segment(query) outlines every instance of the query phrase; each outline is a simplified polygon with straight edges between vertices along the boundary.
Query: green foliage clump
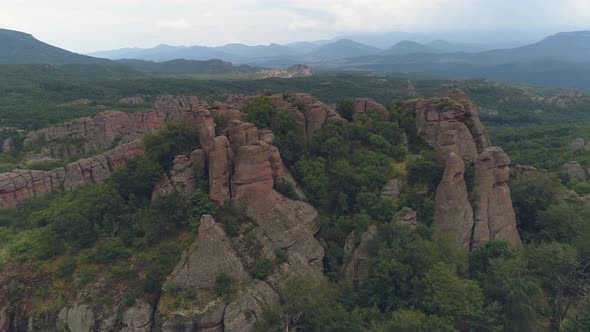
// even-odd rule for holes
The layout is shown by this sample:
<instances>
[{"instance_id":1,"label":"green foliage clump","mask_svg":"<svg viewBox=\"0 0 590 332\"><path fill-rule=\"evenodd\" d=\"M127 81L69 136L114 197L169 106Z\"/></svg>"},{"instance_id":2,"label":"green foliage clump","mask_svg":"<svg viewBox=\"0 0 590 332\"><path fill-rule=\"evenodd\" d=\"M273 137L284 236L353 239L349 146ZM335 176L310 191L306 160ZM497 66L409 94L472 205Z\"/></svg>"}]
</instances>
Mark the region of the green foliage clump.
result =
<instances>
[{"instance_id":1,"label":"green foliage clump","mask_svg":"<svg viewBox=\"0 0 590 332\"><path fill-rule=\"evenodd\" d=\"M157 132L148 135L144 138L143 143L146 157L150 160L156 162L168 172L171 168L174 157L181 154L188 155L192 151L200 146L199 139L198 130L196 126L186 122L169 122L164 128Z\"/></svg>"}]
</instances>

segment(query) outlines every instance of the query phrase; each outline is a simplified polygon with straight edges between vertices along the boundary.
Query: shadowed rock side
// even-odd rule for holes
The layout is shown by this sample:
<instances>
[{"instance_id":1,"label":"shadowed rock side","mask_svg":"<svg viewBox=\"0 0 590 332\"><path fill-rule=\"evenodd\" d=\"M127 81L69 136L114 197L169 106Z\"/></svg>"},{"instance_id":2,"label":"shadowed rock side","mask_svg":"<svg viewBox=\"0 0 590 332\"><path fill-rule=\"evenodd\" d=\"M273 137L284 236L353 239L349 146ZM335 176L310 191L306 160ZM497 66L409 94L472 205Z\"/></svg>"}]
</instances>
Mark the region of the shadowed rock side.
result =
<instances>
[{"instance_id":1,"label":"shadowed rock side","mask_svg":"<svg viewBox=\"0 0 590 332\"><path fill-rule=\"evenodd\" d=\"M100 182L108 178L114 171L127 163L130 159L143 153L143 149L139 141L135 141L116 148L94 157L82 159L51 171L19 170L0 174L0 208L7 208L14 207L25 199L36 197L55 191L70 191L85 185Z\"/></svg>"},{"instance_id":2,"label":"shadowed rock side","mask_svg":"<svg viewBox=\"0 0 590 332\"><path fill-rule=\"evenodd\" d=\"M432 226L434 230L452 235L457 243L468 250L471 244L471 239L474 222L473 215L473 211L468 199L468 193L464 177L465 166L463 160L454 153L451 152L446 162L446 167L441 182L436 190L434 220Z\"/></svg>"},{"instance_id":3,"label":"shadowed rock side","mask_svg":"<svg viewBox=\"0 0 590 332\"><path fill-rule=\"evenodd\" d=\"M472 246L474 249L480 247L490 240L503 240L507 241L514 246L520 246L522 243L516 228L516 219L511 200L510 189L507 183L509 179L510 170L509 169L510 159L503 150L497 147L490 147L483 151L479 156L475 164L475 184L479 191L479 199L477 205L475 217L475 225L473 233Z\"/></svg>"},{"instance_id":4,"label":"shadowed rock side","mask_svg":"<svg viewBox=\"0 0 590 332\"><path fill-rule=\"evenodd\" d=\"M359 286L363 284L368 280L369 274L369 247L372 240L376 237L378 229L376 225L371 225L366 232L362 233L359 240L357 239L357 235L353 232L347 236L344 249L344 262L341 270L341 274L345 280L349 281L355 286Z\"/></svg>"}]
</instances>

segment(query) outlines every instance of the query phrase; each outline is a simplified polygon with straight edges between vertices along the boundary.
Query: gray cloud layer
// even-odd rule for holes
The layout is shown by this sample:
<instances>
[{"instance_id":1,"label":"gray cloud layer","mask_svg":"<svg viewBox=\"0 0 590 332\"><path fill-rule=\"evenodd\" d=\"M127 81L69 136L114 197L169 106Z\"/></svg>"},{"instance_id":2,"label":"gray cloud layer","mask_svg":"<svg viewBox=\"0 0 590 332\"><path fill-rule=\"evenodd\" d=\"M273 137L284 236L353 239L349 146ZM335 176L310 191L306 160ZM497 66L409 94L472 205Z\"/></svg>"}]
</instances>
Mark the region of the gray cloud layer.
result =
<instances>
[{"instance_id":1,"label":"gray cloud layer","mask_svg":"<svg viewBox=\"0 0 590 332\"><path fill-rule=\"evenodd\" d=\"M220 45L232 42L251 44L285 43L300 40L315 40L353 32L384 31L412 31L425 32L485 30L512 31L536 31L539 35L553 31L590 29L590 0L336 0L224 0L220 1L180 0L0 0L0 27L24 31L34 34L37 38L65 48L81 52L132 46L151 47L161 43L180 45ZM514 39L519 36L505 36L506 39Z\"/></svg>"}]
</instances>

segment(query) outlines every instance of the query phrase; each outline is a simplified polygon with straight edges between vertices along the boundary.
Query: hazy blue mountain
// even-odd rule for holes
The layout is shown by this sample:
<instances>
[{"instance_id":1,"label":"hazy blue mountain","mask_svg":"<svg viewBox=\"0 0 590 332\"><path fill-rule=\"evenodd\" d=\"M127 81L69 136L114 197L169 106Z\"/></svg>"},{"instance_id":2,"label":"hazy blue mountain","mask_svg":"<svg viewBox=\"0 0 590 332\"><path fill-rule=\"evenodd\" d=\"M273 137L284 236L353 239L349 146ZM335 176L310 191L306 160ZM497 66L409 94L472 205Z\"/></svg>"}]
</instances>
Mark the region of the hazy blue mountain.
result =
<instances>
[{"instance_id":1,"label":"hazy blue mountain","mask_svg":"<svg viewBox=\"0 0 590 332\"><path fill-rule=\"evenodd\" d=\"M442 53L442 51L436 48L426 45L411 41L406 40L397 43L390 48L386 50L386 54L403 54L424 53Z\"/></svg>"},{"instance_id":2,"label":"hazy blue mountain","mask_svg":"<svg viewBox=\"0 0 590 332\"><path fill-rule=\"evenodd\" d=\"M230 44L223 46L214 48L217 50L239 58L248 58L271 57L294 55L297 53L294 50L286 46L281 45L272 43L274 44L266 45L249 46L242 44Z\"/></svg>"},{"instance_id":3,"label":"hazy blue mountain","mask_svg":"<svg viewBox=\"0 0 590 332\"><path fill-rule=\"evenodd\" d=\"M362 44L349 39L342 39L335 42L323 45L309 56L316 58L342 58L357 57L361 56L382 54L384 51L378 48L373 47L368 45Z\"/></svg>"},{"instance_id":4,"label":"hazy blue mountain","mask_svg":"<svg viewBox=\"0 0 590 332\"><path fill-rule=\"evenodd\" d=\"M487 51L479 54L479 62L505 63L509 63L538 60L544 60L565 61L590 63L590 31L576 31L574 32L563 32L555 34L535 43L511 49Z\"/></svg>"},{"instance_id":5,"label":"hazy blue mountain","mask_svg":"<svg viewBox=\"0 0 590 332\"><path fill-rule=\"evenodd\" d=\"M156 74L178 75L181 74L221 74L234 73L243 74L254 73L262 69L245 65L236 66L231 63L216 59L203 61L199 60L192 60L178 59L162 62L157 62L133 59L122 59L116 61L139 71L147 73Z\"/></svg>"},{"instance_id":6,"label":"hazy blue mountain","mask_svg":"<svg viewBox=\"0 0 590 332\"><path fill-rule=\"evenodd\" d=\"M321 46L326 44L332 42L331 40L319 40L317 41L304 41L289 43L285 45L294 51L299 54L307 54L312 53L318 50Z\"/></svg>"},{"instance_id":7,"label":"hazy blue mountain","mask_svg":"<svg viewBox=\"0 0 590 332\"><path fill-rule=\"evenodd\" d=\"M31 35L26 33L12 30L0 29L0 64L109 64L111 61L78 54L47 44L36 39Z\"/></svg>"}]
</instances>

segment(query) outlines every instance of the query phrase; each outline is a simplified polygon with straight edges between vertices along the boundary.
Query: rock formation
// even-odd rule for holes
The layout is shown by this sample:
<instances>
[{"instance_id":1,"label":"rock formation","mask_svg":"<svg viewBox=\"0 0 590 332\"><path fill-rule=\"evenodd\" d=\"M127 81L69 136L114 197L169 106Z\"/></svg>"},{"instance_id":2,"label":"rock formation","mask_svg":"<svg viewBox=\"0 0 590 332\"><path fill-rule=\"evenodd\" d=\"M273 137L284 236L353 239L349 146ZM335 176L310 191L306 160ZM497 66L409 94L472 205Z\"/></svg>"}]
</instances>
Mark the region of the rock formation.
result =
<instances>
[{"instance_id":1,"label":"rock formation","mask_svg":"<svg viewBox=\"0 0 590 332\"><path fill-rule=\"evenodd\" d=\"M169 277L169 281L185 287L189 287L209 289L213 289L217 275L221 273L225 273L232 276L237 279L248 277L239 258L232 247L230 242L222 228L216 224L211 215L203 215L200 222L198 233L198 237L188 250L182 256L179 263Z\"/></svg>"},{"instance_id":2,"label":"rock formation","mask_svg":"<svg viewBox=\"0 0 590 332\"><path fill-rule=\"evenodd\" d=\"M521 245L521 241L516 228L516 220L511 199L510 190L507 183L509 179L509 168L510 160L503 150L497 147L490 147L483 151L479 156L475 164L475 185L478 190L479 196L475 216L475 222L472 241L472 247L476 248L480 247L490 240L504 240L516 247Z\"/></svg>"},{"instance_id":3,"label":"rock formation","mask_svg":"<svg viewBox=\"0 0 590 332\"><path fill-rule=\"evenodd\" d=\"M468 250L471 244L471 238L474 224L473 211L468 199L468 192L464 178L465 166L463 160L454 153L451 152L447 159L445 169L442 180L436 190L434 220L432 225L433 229L440 232L449 234L454 237L455 241L463 247Z\"/></svg>"},{"instance_id":4,"label":"rock formation","mask_svg":"<svg viewBox=\"0 0 590 332\"><path fill-rule=\"evenodd\" d=\"M170 181L173 186L183 195L187 197L191 195L195 188L195 174L192 162L189 157L183 155L179 155L174 158L173 162L173 166L170 172L171 174Z\"/></svg>"},{"instance_id":5,"label":"rock formation","mask_svg":"<svg viewBox=\"0 0 590 332\"><path fill-rule=\"evenodd\" d=\"M347 236L344 251L344 261L341 273L345 280L349 281L355 286L359 286L366 282L369 276L369 248L371 241L377 236L377 227L374 225L370 225L368 230L361 234L360 239L357 239L357 235L353 232Z\"/></svg>"},{"instance_id":6,"label":"rock formation","mask_svg":"<svg viewBox=\"0 0 590 332\"><path fill-rule=\"evenodd\" d=\"M225 332L251 331L254 324L266 307L272 307L278 305L280 301L278 294L267 284L261 281L254 281L252 284L238 294L235 300L228 304L225 310L223 321L223 327Z\"/></svg>"},{"instance_id":7,"label":"rock formation","mask_svg":"<svg viewBox=\"0 0 590 332\"><path fill-rule=\"evenodd\" d=\"M588 179L588 175L582 166L576 161L571 161L569 162L564 164L560 169L561 173L568 177L568 179L575 181L585 181Z\"/></svg>"},{"instance_id":8,"label":"rock formation","mask_svg":"<svg viewBox=\"0 0 590 332\"><path fill-rule=\"evenodd\" d=\"M447 156L452 152L468 163L474 162L480 152L491 145L486 132L479 119L477 108L473 102L469 101L462 92L454 90L450 92L450 97L421 99L406 104L404 108L415 114L418 135L434 148L439 162L445 164Z\"/></svg>"},{"instance_id":9,"label":"rock formation","mask_svg":"<svg viewBox=\"0 0 590 332\"><path fill-rule=\"evenodd\" d=\"M145 103L145 101L142 97L136 96L134 97L128 97L119 99L118 102L120 104L136 105Z\"/></svg>"},{"instance_id":10,"label":"rock formation","mask_svg":"<svg viewBox=\"0 0 590 332\"><path fill-rule=\"evenodd\" d=\"M135 141L121 146L94 157L79 160L69 164L67 166L55 169L51 171L17 170L10 172L0 174L0 208L14 207L19 203L26 199L39 196L54 191L70 191L87 184L100 182L108 178L113 171L126 164L128 160L143 153L143 149L139 141Z\"/></svg>"},{"instance_id":11,"label":"rock formation","mask_svg":"<svg viewBox=\"0 0 590 332\"><path fill-rule=\"evenodd\" d=\"M442 181L437 190L435 200L435 214L433 228L443 232L452 234L458 244L467 249L476 248L493 239L503 239L518 247L521 243L516 227L515 216L507 183L509 175L509 158L500 148L492 147L485 128L481 123L476 105L460 90L450 90L446 97L414 100L403 107L415 115L417 132L435 151L437 160L446 166ZM473 209L470 204L464 178L465 166L475 164L476 173L475 180L475 194L479 194L479 200ZM475 219L472 218L475 210Z\"/></svg>"},{"instance_id":12,"label":"rock formation","mask_svg":"<svg viewBox=\"0 0 590 332\"><path fill-rule=\"evenodd\" d=\"M364 116L366 116L368 112L372 111L376 111L379 115L382 120L388 120L390 116L388 110L382 105L378 103L374 100L369 98L357 98L353 100L354 114L354 119Z\"/></svg>"},{"instance_id":13,"label":"rock formation","mask_svg":"<svg viewBox=\"0 0 590 332\"><path fill-rule=\"evenodd\" d=\"M411 229L415 229L418 223L417 216L417 212L407 207L403 207L400 211L398 215L398 218L397 222L403 225L410 227Z\"/></svg>"},{"instance_id":14,"label":"rock formation","mask_svg":"<svg viewBox=\"0 0 590 332\"><path fill-rule=\"evenodd\" d=\"M15 150L15 146L14 141L11 137L4 139L4 140L2 144L2 150L0 150L4 153L11 153Z\"/></svg>"}]
</instances>

